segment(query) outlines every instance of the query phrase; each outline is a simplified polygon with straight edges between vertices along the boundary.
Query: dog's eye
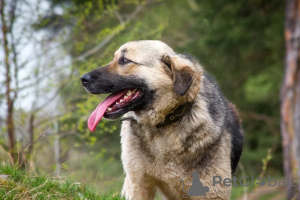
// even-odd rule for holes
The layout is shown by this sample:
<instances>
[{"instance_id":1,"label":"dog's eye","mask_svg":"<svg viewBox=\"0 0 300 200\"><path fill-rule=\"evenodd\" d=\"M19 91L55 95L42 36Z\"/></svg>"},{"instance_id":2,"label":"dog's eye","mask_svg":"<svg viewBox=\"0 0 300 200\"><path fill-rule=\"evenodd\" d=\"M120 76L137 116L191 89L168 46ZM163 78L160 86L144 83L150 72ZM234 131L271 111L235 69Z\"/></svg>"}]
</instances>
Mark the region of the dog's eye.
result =
<instances>
[{"instance_id":1,"label":"dog's eye","mask_svg":"<svg viewBox=\"0 0 300 200\"><path fill-rule=\"evenodd\" d=\"M124 65L130 62L132 62L124 57L121 57L119 60L119 64Z\"/></svg>"}]
</instances>

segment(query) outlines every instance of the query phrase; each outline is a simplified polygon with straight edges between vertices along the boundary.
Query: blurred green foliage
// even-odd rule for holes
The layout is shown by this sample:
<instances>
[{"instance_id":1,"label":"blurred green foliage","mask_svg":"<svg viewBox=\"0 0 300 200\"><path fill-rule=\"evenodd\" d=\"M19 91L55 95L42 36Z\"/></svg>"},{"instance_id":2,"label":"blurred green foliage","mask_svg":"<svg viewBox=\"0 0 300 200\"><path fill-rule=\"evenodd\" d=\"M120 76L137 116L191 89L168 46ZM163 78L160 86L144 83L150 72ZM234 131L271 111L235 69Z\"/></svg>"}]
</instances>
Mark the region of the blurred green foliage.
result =
<instances>
[{"instance_id":1,"label":"blurred green foliage","mask_svg":"<svg viewBox=\"0 0 300 200\"><path fill-rule=\"evenodd\" d=\"M49 0L52 4L52 8L62 7L64 11L62 15L50 16L42 17L40 23L42 28L59 30L65 28L69 29L67 40L63 44L73 59L72 74L69 78L69 83L61 93L63 101L62 109L66 109L67 113L60 119L60 130L67 129L73 129L77 134L67 141L79 150L87 151L91 160L78 163L78 169L82 167L95 175L100 174L102 180L121 176L122 171L120 165L120 123L102 120L93 134L89 131L86 124L89 115L104 97L103 95L91 95L84 90L80 82L80 76L89 71L106 64L111 60L114 52L123 44L131 40L152 39L157 39L165 42L179 53L185 52L197 57L206 70L216 78L225 96L237 106L242 117L245 136L245 143L241 161L247 174L259 174L262 167L262 161L268 153L268 149L272 148L272 158L268 164L269 173L282 174L282 153L280 142L279 119L279 92L283 71L284 46L283 35L284 2L279 0L268 1L260 0L247 1L225 0L216 1L206 0L161 0L157 1L151 0L146 1L128 0L124 1L94 0L81 1L77 0ZM115 160L110 166L117 165L117 171L109 172L111 167L104 167L106 171L99 172L98 169L104 166L92 162L101 159L101 164L106 161ZM81 59L83 55L110 37L109 41L96 51ZM58 28L57 19L62 22ZM135 13L140 5L141 11ZM82 173L79 177L85 177Z\"/></svg>"}]
</instances>

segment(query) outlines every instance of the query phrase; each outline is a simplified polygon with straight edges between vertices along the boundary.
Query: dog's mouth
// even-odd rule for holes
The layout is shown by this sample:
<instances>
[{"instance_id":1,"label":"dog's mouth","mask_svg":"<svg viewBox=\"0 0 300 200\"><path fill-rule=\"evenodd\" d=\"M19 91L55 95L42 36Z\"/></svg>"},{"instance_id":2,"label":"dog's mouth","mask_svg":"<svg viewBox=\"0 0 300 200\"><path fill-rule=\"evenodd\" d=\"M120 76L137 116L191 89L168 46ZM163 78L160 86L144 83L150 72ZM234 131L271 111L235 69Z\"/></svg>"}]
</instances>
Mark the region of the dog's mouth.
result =
<instances>
[{"instance_id":1,"label":"dog's mouth","mask_svg":"<svg viewBox=\"0 0 300 200\"><path fill-rule=\"evenodd\" d=\"M110 95L98 105L96 109L93 111L88 120L88 125L89 129L93 132L95 131L97 125L104 115L105 118L111 119L115 119L119 117L129 111L135 107L134 105L143 95L143 90L141 89L136 88L132 88L130 89L126 89L121 91L115 92Z\"/></svg>"}]
</instances>

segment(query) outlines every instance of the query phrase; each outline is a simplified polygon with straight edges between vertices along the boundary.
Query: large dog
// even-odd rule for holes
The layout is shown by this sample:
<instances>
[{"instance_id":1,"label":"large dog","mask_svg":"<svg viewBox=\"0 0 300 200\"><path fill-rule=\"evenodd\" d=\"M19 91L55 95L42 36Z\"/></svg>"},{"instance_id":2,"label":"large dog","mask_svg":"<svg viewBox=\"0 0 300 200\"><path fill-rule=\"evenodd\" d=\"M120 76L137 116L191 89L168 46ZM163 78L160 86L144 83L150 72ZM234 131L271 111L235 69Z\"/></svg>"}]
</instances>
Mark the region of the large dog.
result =
<instances>
[{"instance_id":1,"label":"large dog","mask_svg":"<svg viewBox=\"0 0 300 200\"><path fill-rule=\"evenodd\" d=\"M126 176L123 188L122 194L126 199L143 200L154 199L156 190L160 191L166 199L172 200L181 199L230 199L231 187L228 180L235 171L242 151L243 135L238 115L234 105L228 102L222 94L214 80L206 73L201 65L192 57L175 53L169 46L160 41L152 41L146 40L129 42L120 47L115 53L111 62L105 66L84 74L81 78L84 87L90 92L94 94L112 93L94 111L89 118L88 123L89 130L94 131L98 123L103 116L108 119L115 119L124 115L121 132L122 154L122 160ZM189 196L187 190L191 187L192 175L200 178L201 183L208 191L204 194ZM213 182L214 177L219 177L217 182ZM226 183L219 180L228 178ZM196 183L200 180L192 180Z\"/></svg>"}]
</instances>

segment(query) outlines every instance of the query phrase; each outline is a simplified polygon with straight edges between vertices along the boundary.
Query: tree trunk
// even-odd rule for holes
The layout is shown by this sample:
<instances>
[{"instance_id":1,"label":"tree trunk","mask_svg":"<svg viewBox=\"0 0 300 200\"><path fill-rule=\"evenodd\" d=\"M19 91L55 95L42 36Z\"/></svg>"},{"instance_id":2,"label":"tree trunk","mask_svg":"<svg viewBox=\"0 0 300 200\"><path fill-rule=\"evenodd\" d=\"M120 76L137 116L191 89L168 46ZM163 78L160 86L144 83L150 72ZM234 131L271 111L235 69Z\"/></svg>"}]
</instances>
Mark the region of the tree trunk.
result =
<instances>
[{"instance_id":1,"label":"tree trunk","mask_svg":"<svg viewBox=\"0 0 300 200\"><path fill-rule=\"evenodd\" d=\"M31 113L29 119L29 145L27 154L30 155L31 155L33 149L34 141L34 126L35 114L33 113Z\"/></svg>"},{"instance_id":2,"label":"tree trunk","mask_svg":"<svg viewBox=\"0 0 300 200\"><path fill-rule=\"evenodd\" d=\"M15 133L13 116L14 98L11 97L11 67L9 58L10 52L8 44L8 40L9 28L5 18L5 4L4 0L1 0L0 5L1 23L1 27L3 39L3 45L5 61L5 67L6 71L5 75L6 81L5 79L6 87L6 93L7 113L6 122L7 130L9 141L9 152L12 159L13 164L16 162L17 158L17 154L15 138Z\"/></svg>"},{"instance_id":3,"label":"tree trunk","mask_svg":"<svg viewBox=\"0 0 300 200\"><path fill-rule=\"evenodd\" d=\"M59 137L58 122L55 122L54 127L54 132L55 136L54 141L54 149L55 159L56 165L55 176L60 176L60 169L61 165L60 160L60 144Z\"/></svg>"},{"instance_id":4,"label":"tree trunk","mask_svg":"<svg viewBox=\"0 0 300 200\"><path fill-rule=\"evenodd\" d=\"M288 199L300 199L300 185L296 186L292 186L292 178L296 178L300 176L300 64L300 50L300 0L287 0L286 5L285 34L286 51L285 72L283 84L281 90L281 127L282 141L284 160L284 171L286 179L286 190Z\"/></svg>"}]
</instances>

